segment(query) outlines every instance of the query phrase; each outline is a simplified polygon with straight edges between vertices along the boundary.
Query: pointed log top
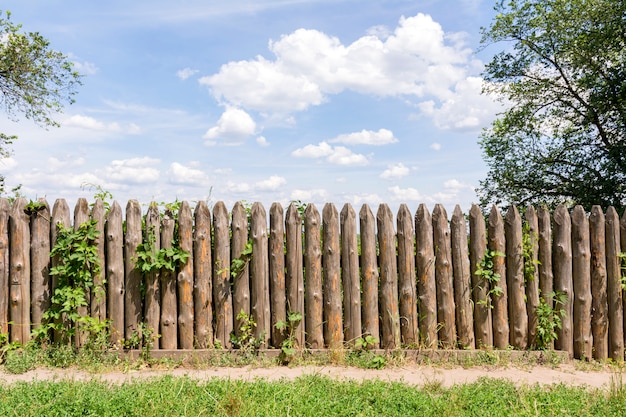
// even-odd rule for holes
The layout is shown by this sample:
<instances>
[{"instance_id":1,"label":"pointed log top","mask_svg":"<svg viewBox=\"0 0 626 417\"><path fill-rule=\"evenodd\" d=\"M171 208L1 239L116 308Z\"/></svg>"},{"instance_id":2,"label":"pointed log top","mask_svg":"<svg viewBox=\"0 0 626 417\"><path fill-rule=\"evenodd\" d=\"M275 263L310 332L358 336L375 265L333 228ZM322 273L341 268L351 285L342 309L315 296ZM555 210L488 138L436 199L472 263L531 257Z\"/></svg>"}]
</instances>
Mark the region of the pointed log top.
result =
<instances>
[{"instance_id":1,"label":"pointed log top","mask_svg":"<svg viewBox=\"0 0 626 417\"><path fill-rule=\"evenodd\" d=\"M428 209L426 205L422 202L418 207L418 208L415 215L416 220L428 218L430 218L430 214Z\"/></svg>"},{"instance_id":2,"label":"pointed log top","mask_svg":"<svg viewBox=\"0 0 626 417\"><path fill-rule=\"evenodd\" d=\"M435 206L432 213L433 217L443 217L447 219L447 213L443 205L438 203Z\"/></svg>"},{"instance_id":3,"label":"pointed log top","mask_svg":"<svg viewBox=\"0 0 626 417\"><path fill-rule=\"evenodd\" d=\"M469 212L470 217L483 217L483 213L481 209L478 205L474 204L472 204L472 205Z\"/></svg>"},{"instance_id":4,"label":"pointed log top","mask_svg":"<svg viewBox=\"0 0 626 417\"><path fill-rule=\"evenodd\" d=\"M454 209L453 212L453 217L464 217L464 214L461 208L460 209L460 205L456 204Z\"/></svg>"},{"instance_id":5,"label":"pointed log top","mask_svg":"<svg viewBox=\"0 0 626 417\"><path fill-rule=\"evenodd\" d=\"M323 208L323 217L328 218L326 217L331 217L331 216L335 218L338 217L338 213L336 208L334 204L332 203L326 203Z\"/></svg>"},{"instance_id":6,"label":"pointed log top","mask_svg":"<svg viewBox=\"0 0 626 417\"><path fill-rule=\"evenodd\" d=\"M110 207L109 214L110 215L112 214L110 213L121 214L121 207L117 201L118 200L114 200ZM55 204L56 206L56 203Z\"/></svg>"},{"instance_id":7,"label":"pointed log top","mask_svg":"<svg viewBox=\"0 0 626 417\"><path fill-rule=\"evenodd\" d=\"M306 208L305 211L305 216L308 216L310 212L311 213L318 213L318 211L314 203L309 203Z\"/></svg>"},{"instance_id":8,"label":"pointed log top","mask_svg":"<svg viewBox=\"0 0 626 417\"><path fill-rule=\"evenodd\" d=\"M218 201L214 206L213 210L214 212L214 217L216 213L222 214L227 213L227 210L224 202L222 201Z\"/></svg>"},{"instance_id":9,"label":"pointed log top","mask_svg":"<svg viewBox=\"0 0 626 417\"><path fill-rule=\"evenodd\" d=\"M208 216L210 215L209 210L210 212L208 205L205 200L200 200L196 205L194 211L195 215L202 214Z\"/></svg>"},{"instance_id":10,"label":"pointed log top","mask_svg":"<svg viewBox=\"0 0 626 417\"><path fill-rule=\"evenodd\" d=\"M380 203L377 213L377 219L379 219L388 218L393 219L393 215L389 207L386 203L382 203L381 205Z\"/></svg>"},{"instance_id":11,"label":"pointed log top","mask_svg":"<svg viewBox=\"0 0 626 417\"><path fill-rule=\"evenodd\" d=\"M562 224L565 222L570 222L570 217L568 209L563 205L559 205L554 211L553 216L554 222L557 224Z\"/></svg>"},{"instance_id":12,"label":"pointed log top","mask_svg":"<svg viewBox=\"0 0 626 417\"><path fill-rule=\"evenodd\" d=\"M127 215L131 212L137 213L137 212L141 213L141 208L139 203L137 199L132 199L127 202L126 211Z\"/></svg>"},{"instance_id":13,"label":"pointed log top","mask_svg":"<svg viewBox=\"0 0 626 417\"><path fill-rule=\"evenodd\" d=\"M340 213L340 217L342 221L346 219L354 219L356 218L356 214L351 204L347 203L342 207L342 209Z\"/></svg>"},{"instance_id":14,"label":"pointed log top","mask_svg":"<svg viewBox=\"0 0 626 417\"><path fill-rule=\"evenodd\" d=\"M509 222L517 221L518 217L521 220L518 209L515 205L510 205L512 206L509 206L506 213L505 218L506 221Z\"/></svg>"},{"instance_id":15,"label":"pointed log top","mask_svg":"<svg viewBox=\"0 0 626 417\"><path fill-rule=\"evenodd\" d=\"M363 204L359 212L359 217L362 219L369 218L373 217L373 213L370 208L369 205L365 204Z\"/></svg>"},{"instance_id":16,"label":"pointed log top","mask_svg":"<svg viewBox=\"0 0 626 417\"><path fill-rule=\"evenodd\" d=\"M282 205L278 202L273 202L270 207L270 213L279 214L282 216L283 214L283 209Z\"/></svg>"},{"instance_id":17,"label":"pointed log top","mask_svg":"<svg viewBox=\"0 0 626 417\"><path fill-rule=\"evenodd\" d=\"M616 210L613 206L609 206L607 209L606 214L607 219L609 216L614 219L618 219L619 218L618 214Z\"/></svg>"},{"instance_id":18,"label":"pointed log top","mask_svg":"<svg viewBox=\"0 0 626 417\"><path fill-rule=\"evenodd\" d=\"M266 211L262 203L258 202L254 202L251 209L251 214L253 217L256 216L261 216L265 217L266 215Z\"/></svg>"},{"instance_id":19,"label":"pointed log top","mask_svg":"<svg viewBox=\"0 0 626 417\"><path fill-rule=\"evenodd\" d=\"M580 219L586 219L586 214L584 208L580 205L576 205L573 210L572 213L571 217L573 218Z\"/></svg>"}]
</instances>

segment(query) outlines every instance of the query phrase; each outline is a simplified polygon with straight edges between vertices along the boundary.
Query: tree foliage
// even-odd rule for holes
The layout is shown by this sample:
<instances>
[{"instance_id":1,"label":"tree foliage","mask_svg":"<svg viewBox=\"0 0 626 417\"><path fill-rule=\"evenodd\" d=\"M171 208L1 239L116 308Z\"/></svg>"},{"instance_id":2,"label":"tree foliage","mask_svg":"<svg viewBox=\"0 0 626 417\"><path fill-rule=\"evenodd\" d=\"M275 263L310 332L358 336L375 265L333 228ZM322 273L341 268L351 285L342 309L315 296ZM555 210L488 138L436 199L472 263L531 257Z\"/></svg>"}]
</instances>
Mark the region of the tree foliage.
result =
<instances>
[{"instance_id":1,"label":"tree foliage","mask_svg":"<svg viewBox=\"0 0 626 417\"><path fill-rule=\"evenodd\" d=\"M491 204L581 204L588 209L595 204L620 208L626 204L626 69L626 2L621 0L499 0L495 8L498 14L489 28L482 28L482 46L505 42L509 45L502 51L496 54L484 71L486 93L497 95L507 108L483 134L480 142L489 171L479 190L482 205Z\"/></svg>"}]
</instances>

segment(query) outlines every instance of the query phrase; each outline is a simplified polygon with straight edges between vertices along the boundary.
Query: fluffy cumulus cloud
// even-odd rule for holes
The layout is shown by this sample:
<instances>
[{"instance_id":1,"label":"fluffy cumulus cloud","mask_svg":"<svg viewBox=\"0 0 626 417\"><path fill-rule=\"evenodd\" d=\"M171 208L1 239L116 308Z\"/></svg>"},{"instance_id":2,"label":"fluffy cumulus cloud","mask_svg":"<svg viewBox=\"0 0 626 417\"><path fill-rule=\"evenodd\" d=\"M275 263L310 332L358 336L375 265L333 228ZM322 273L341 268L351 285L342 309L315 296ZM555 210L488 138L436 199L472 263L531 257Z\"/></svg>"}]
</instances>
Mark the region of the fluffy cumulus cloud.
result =
<instances>
[{"instance_id":1,"label":"fluffy cumulus cloud","mask_svg":"<svg viewBox=\"0 0 626 417\"><path fill-rule=\"evenodd\" d=\"M297 201L301 201L306 203L311 202L327 202L329 198L329 194L327 190L323 189L310 189L306 190L300 189L294 189L291 193L290 200Z\"/></svg>"},{"instance_id":2,"label":"fluffy cumulus cloud","mask_svg":"<svg viewBox=\"0 0 626 417\"><path fill-rule=\"evenodd\" d=\"M215 126L209 129L204 136L207 145L214 145L218 143L233 145L238 145L243 143L247 138L255 133L256 125L254 121L250 115L242 109L234 107L227 107Z\"/></svg>"},{"instance_id":3,"label":"fluffy cumulus cloud","mask_svg":"<svg viewBox=\"0 0 626 417\"><path fill-rule=\"evenodd\" d=\"M369 164L367 156L355 153L343 146L339 146L333 147L324 141L315 146L311 144L293 151L291 155L295 157L317 159L324 158L329 163L337 165L350 166L363 166Z\"/></svg>"},{"instance_id":4,"label":"fluffy cumulus cloud","mask_svg":"<svg viewBox=\"0 0 626 417\"><path fill-rule=\"evenodd\" d=\"M133 158L121 160L113 160L110 165L104 168L103 176L110 181L126 183L149 183L158 181L160 175L157 167L161 160L147 157Z\"/></svg>"},{"instance_id":5,"label":"fluffy cumulus cloud","mask_svg":"<svg viewBox=\"0 0 626 417\"><path fill-rule=\"evenodd\" d=\"M410 169L402 163L395 164L389 165L387 169L380 175L380 178L388 180L392 180L401 178L409 175Z\"/></svg>"},{"instance_id":6,"label":"fluffy cumulus cloud","mask_svg":"<svg viewBox=\"0 0 626 417\"><path fill-rule=\"evenodd\" d=\"M185 80L198 73L200 71L195 69L194 69L187 67L185 68L180 70L176 72L176 76L181 80Z\"/></svg>"},{"instance_id":7,"label":"fluffy cumulus cloud","mask_svg":"<svg viewBox=\"0 0 626 417\"><path fill-rule=\"evenodd\" d=\"M364 130L363 131L340 135L328 141L330 143L340 143L348 145L370 145L375 146L386 145L398 142L398 138L395 138L392 131L385 129L379 129L378 131Z\"/></svg>"},{"instance_id":8,"label":"fluffy cumulus cloud","mask_svg":"<svg viewBox=\"0 0 626 417\"><path fill-rule=\"evenodd\" d=\"M257 144L262 147L266 147L270 146L270 144L264 136L260 136L256 138L256 140Z\"/></svg>"},{"instance_id":9,"label":"fluffy cumulus cloud","mask_svg":"<svg viewBox=\"0 0 626 417\"><path fill-rule=\"evenodd\" d=\"M274 191L279 189L287 183L287 181L284 177L273 175L266 179L255 183L255 189L263 191Z\"/></svg>"},{"instance_id":10,"label":"fluffy cumulus cloud","mask_svg":"<svg viewBox=\"0 0 626 417\"><path fill-rule=\"evenodd\" d=\"M394 201L405 202L411 201L417 202L427 199L419 193L417 189L410 187L406 188L402 188L398 186L393 186L388 189L391 195L391 197Z\"/></svg>"},{"instance_id":11,"label":"fluffy cumulus cloud","mask_svg":"<svg viewBox=\"0 0 626 417\"><path fill-rule=\"evenodd\" d=\"M209 176L201 170L186 166L176 162L175 162L170 165L169 174L170 182L174 184L186 185L205 186L209 185Z\"/></svg>"},{"instance_id":12,"label":"fluffy cumulus cloud","mask_svg":"<svg viewBox=\"0 0 626 417\"><path fill-rule=\"evenodd\" d=\"M477 126L477 119L485 118L484 102L478 98L480 91L476 88L481 80L472 78L471 74L480 71L481 63L472 57L472 50L466 46L463 35L445 33L440 25L429 16L421 13L411 17L402 17L394 31L378 27L350 44L344 44L337 38L316 30L299 29L269 43L269 49L274 55L273 60L261 57L224 64L217 73L200 78L200 83L208 87L218 101L261 112L285 114L322 104L327 97L347 90L380 97L408 97L417 102L421 111L435 120L438 126L445 128L465 128Z\"/></svg>"},{"instance_id":13,"label":"fluffy cumulus cloud","mask_svg":"<svg viewBox=\"0 0 626 417\"><path fill-rule=\"evenodd\" d=\"M141 132L140 127L133 123L123 126L116 122L106 123L92 117L78 114L75 114L63 120L61 124L66 127L70 127L95 131L119 133L132 134L137 134Z\"/></svg>"}]
</instances>

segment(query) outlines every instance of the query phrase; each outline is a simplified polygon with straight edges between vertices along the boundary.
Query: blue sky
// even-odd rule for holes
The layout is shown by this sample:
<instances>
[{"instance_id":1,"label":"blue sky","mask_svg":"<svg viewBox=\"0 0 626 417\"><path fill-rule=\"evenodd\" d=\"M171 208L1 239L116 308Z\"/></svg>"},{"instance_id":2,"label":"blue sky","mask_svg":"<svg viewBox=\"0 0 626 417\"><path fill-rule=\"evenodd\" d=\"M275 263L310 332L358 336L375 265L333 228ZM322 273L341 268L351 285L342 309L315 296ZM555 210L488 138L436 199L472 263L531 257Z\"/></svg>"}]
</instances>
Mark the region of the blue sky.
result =
<instances>
[{"instance_id":1,"label":"blue sky","mask_svg":"<svg viewBox=\"0 0 626 417\"><path fill-rule=\"evenodd\" d=\"M0 118L0 132L19 135L11 158L0 161L9 187L20 184L27 197L66 198L69 202L94 194L80 185L96 184L111 192L122 205L133 197L144 203L177 199L223 201L230 206L237 200L288 203L291 199L314 203L320 208L326 202L353 204L357 211L364 202L375 208L384 201L394 209L404 202L413 210L421 203L443 203L448 209L459 203L465 211L477 199L474 190L487 171L477 144L481 128L487 126L501 107L480 93L482 67L489 58L488 51L477 53L481 26L487 26L493 17L492 0L369 1L339 0L120 1L92 2L73 0L9 0L4 6L27 31L38 31L50 40L53 48L67 54L84 77L76 102L56 117L62 127L45 130L21 118L17 123Z\"/></svg>"}]
</instances>

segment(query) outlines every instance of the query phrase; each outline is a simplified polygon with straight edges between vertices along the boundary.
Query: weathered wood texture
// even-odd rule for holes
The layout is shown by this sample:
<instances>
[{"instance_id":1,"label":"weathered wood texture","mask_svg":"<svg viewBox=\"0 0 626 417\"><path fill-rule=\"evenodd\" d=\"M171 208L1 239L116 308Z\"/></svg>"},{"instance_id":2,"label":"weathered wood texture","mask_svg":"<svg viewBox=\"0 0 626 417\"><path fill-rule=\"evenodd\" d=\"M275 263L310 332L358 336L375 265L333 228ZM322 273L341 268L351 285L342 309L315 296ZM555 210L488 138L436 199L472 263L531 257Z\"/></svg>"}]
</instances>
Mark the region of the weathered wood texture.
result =
<instances>
[{"instance_id":1,"label":"weathered wood texture","mask_svg":"<svg viewBox=\"0 0 626 417\"><path fill-rule=\"evenodd\" d=\"M344 337L349 344L353 344L355 340L361 336L362 332L361 307L361 291L359 267L359 252L357 236L356 213L350 204L345 204L340 213L341 241L341 266L343 281L344 328Z\"/></svg>"},{"instance_id":2,"label":"weathered wood texture","mask_svg":"<svg viewBox=\"0 0 626 417\"><path fill-rule=\"evenodd\" d=\"M380 285L380 293L381 335L381 347L384 349L397 349L401 347L400 328L400 322L398 300L398 281L396 251L396 236L393 224L393 215L387 204L381 204L378 209L377 214L378 243L379 249Z\"/></svg>"},{"instance_id":3,"label":"weathered wood texture","mask_svg":"<svg viewBox=\"0 0 626 417\"><path fill-rule=\"evenodd\" d=\"M233 330L233 308L230 279L230 233L228 225L228 213L226 207L223 202L219 202L214 206L213 213L213 221L215 245L214 257L213 286L213 299L215 307L214 318L215 316L215 340L224 348L231 348L230 335Z\"/></svg>"},{"instance_id":4,"label":"weathered wood texture","mask_svg":"<svg viewBox=\"0 0 626 417\"><path fill-rule=\"evenodd\" d=\"M107 221L105 226L106 246L106 270L105 275L107 283L107 309L108 317L111 321L110 339L112 343L119 345L124 336L124 317L125 283L123 243L124 242L122 212L121 208L117 201L114 200L107 215Z\"/></svg>"},{"instance_id":5,"label":"weathered wood texture","mask_svg":"<svg viewBox=\"0 0 626 417\"><path fill-rule=\"evenodd\" d=\"M591 311L591 329L593 344L593 358L599 360L604 360L608 358L608 315L607 292L607 280L606 227L605 216L600 206L594 205L589 216L590 249L591 253L591 296L592 300Z\"/></svg>"},{"instance_id":6,"label":"weathered wood texture","mask_svg":"<svg viewBox=\"0 0 626 417\"><path fill-rule=\"evenodd\" d=\"M9 201L5 198L0 198L0 333L9 334L9 300L10 288L9 281L10 271L9 250L10 246L9 237L9 220L10 206Z\"/></svg>"},{"instance_id":7,"label":"weathered wood texture","mask_svg":"<svg viewBox=\"0 0 626 417\"><path fill-rule=\"evenodd\" d=\"M124 334L126 339L131 338L135 332L140 334L140 324L142 321L141 274L136 267L136 257L137 247L142 241L142 229L141 208L137 200L131 200L127 203L126 210L126 232L124 236L125 285L125 306L124 316L125 322Z\"/></svg>"},{"instance_id":8,"label":"weathered wood texture","mask_svg":"<svg viewBox=\"0 0 626 417\"><path fill-rule=\"evenodd\" d=\"M213 345L213 315L212 288L211 221L210 212L208 206L205 201L199 201L194 210L194 247L193 251L194 271L194 285L193 292L195 315L194 329L195 335L195 348L204 349Z\"/></svg>"},{"instance_id":9,"label":"weathered wood texture","mask_svg":"<svg viewBox=\"0 0 626 417\"><path fill-rule=\"evenodd\" d=\"M473 310L471 296L471 286L470 267L468 251L467 232L465 217L459 205L456 205L451 219L450 228L452 261L454 286L454 297L456 309L456 315L457 335L459 346L464 349L471 349L475 348L474 326Z\"/></svg>"},{"instance_id":10,"label":"weathered wood texture","mask_svg":"<svg viewBox=\"0 0 626 417\"><path fill-rule=\"evenodd\" d=\"M614 360L622 361L624 357L624 335L623 312L622 299L623 301L623 293L621 285L621 281L620 219L614 207L609 207L606 214L605 221L606 256L607 290L608 324L608 354Z\"/></svg>"},{"instance_id":11,"label":"weathered wood texture","mask_svg":"<svg viewBox=\"0 0 626 417\"><path fill-rule=\"evenodd\" d=\"M416 275L414 242L415 238L413 216L406 205L402 204L397 215L398 278L399 306L401 336L403 346L417 346L419 341L418 326Z\"/></svg>"},{"instance_id":12,"label":"weathered wood texture","mask_svg":"<svg viewBox=\"0 0 626 417\"><path fill-rule=\"evenodd\" d=\"M322 213L323 247L323 288L324 310L324 337L326 346L332 349L340 349L343 345L342 298L342 288L341 273L339 223L338 212L333 204L327 203L324 207Z\"/></svg>"},{"instance_id":13,"label":"weathered wood texture","mask_svg":"<svg viewBox=\"0 0 626 417\"><path fill-rule=\"evenodd\" d=\"M145 324L155 335L158 334L160 326L161 304L160 277L157 271L148 272L144 277L145 286L144 311L144 316ZM160 250L161 236L161 222L160 215L157 204L152 201L145 216L144 243L151 247L155 255ZM158 338L154 342L154 347L158 349L159 343Z\"/></svg>"},{"instance_id":14,"label":"weathered wood texture","mask_svg":"<svg viewBox=\"0 0 626 417\"><path fill-rule=\"evenodd\" d=\"M539 208L537 216L538 218L538 255L539 285L540 295L543 301L548 307L553 308L553 299L552 295L554 290L553 282L552 253L552 234L551 217L548 210L545 206ZM546 348L554 348L554 341L550 341Z\"/></svg>"},{"instance_id":15,"label":"weathered wood texture","mask_svg":"<svg viewBox=\"0 0 626 417\"><path fill-rule=\"evenodd\" d=\"M161 304L160 338L159 342L161 349L176 349L178 345L177 306L177 284L175 272L167 269L161 271L160 276ZM166 210L161 219L161 241L160 245L162 249L167 249L171 248L174 240L176 224L173 213L169 210Z\"/></svg>"},{"instance_id":16,"label":"weathered wood texture","mask_svg":"<svg viewBox=\"0 0 626 417\"><path fill-rule=\"evenodd\" d=\"M589 223L585 212L582 206L578 205L574 209L571 216L572 224L572 269L574 298L573 303L573 340L574 358L591 360L592 354L591 309L592 305L591 294L591 279L590 268L591 264L589 232Z\"/></svg>"},{"instance_id":17,"label":"weathered wood texture","mask_svg":"<svg viewBox=\"0 0 626 417\"><path fill-rule=\"evenodd\" d=\"M180 249L188 253L189 257L185 263L179 267L177 278L178 316L178 333L180 348L185 349L193 349L194 345L194 318L193 277L194 273L193 268L193 220L190 206L187 201L183 201L180 206L178 222L179 226L179 239Z\"/></svg>"},{"instance_id":18,"label":"weathered wood texture","mask_svg":"<svg viewBox=\"0 0 626 417\"><path fill-rule=\"evenodd\" d=\"M510 330L510 344L514 347L520 349L526 349L528 345L528 317L525 298L524 273L524 268L522 252L522 221L516 206L510 206L505 217L506 261L506 277L508 292L508 299Z\"/></svg>"},{"instance_id":19,"label":"weathered wood texture","mask_svg":"<svg viewBox=\"0 0 626 417\"><path fill-rule=\"evenodd\" d=\"M495 204L490 211L488 222L488 250L494 252L493 261L493 275L498 277L497 284L491 287L492 293L491 300L493 308L492 313L492 319L494 347L501 349L506 349L509 345L510 330L508 316L508 304L506 270L506 257L501 255L506 253L506 247L504 227L504 222L500 213ZM497 289L498 291L492 292Z\"/></svg>"},{"instance_id":20,"label":"weathered wood texture","mask_svg":"<svg viewBox=\"0 0 626 417\"><path fill-rule=\"evenodd\" d=\"M303 258L303 219L295 203L291 203L287 209L285 222L286 234L286 246L287 254L285 262L286 264L286 283L287 313L300 313L302 320L298 324L294 331L295 339L299 348L304 347L305 334L304 332L305 326L304 324L305 308Z\"/></svg>"},{"instance_id":21,"label":"weathered wood texture","mask_svg":"<svg viewBox=\"0 0 626 417\"><path fill-rule=\"evenodd\" d=\"M473 204L469 213L470 241L469 253L470 259L470 270L474 311L474 329L477 348L489 347L493 346L493 338L491 308L491 302L489 298L489 283L482 275L477 273L484 258L487 248L486 226L484 216L479 206Z\"/></svg>"},{"instance_id":22,"label":"weathered wood texture","mask_svg":"<svg viewBox=\"0 0 626 417\"><path fill-rule=\"evenodd\" d=\"M363 301L362 312L362 326L364 335L371 335L376 341L373 348L379 348L380 344L380 335L378 299L379 292L378 290L379 276L377 254L376 232L375 227L376 220L371 210L368 205L363 205L360 210L359 215L359 220L361 236L361 251L360 264L362 279L362 297Z\"/></svg>"},{"instance_id":23,"label":"weathered wood texture","mask_svg":"<svg viewBox=\"0 0 626 417\"><path fill-rule=\"evenodd\" d=\"M94 284L91 293L91 299L90 312L92 317L102 322L107 319L107 305L106 282L105 278L106 274L106 269L105 265L106 254L105 247L106 243L105 234L106 212L104 204L101 199L96 199L91 209L91 219L96 221L95 227L97 231L98 235L96 242L98 258L100 261L100 273L94 276Z\"/></svg>"},{"instance_id":24,"label":"weathered wood texture","mask_svg":"<svg viewBox=\"0 0 626 417\"><path fill-rule=\"evenodd\" d=\"M562 327L557 330L557 338L555 342L555 349L568 352L570 356L573 356L573 297L572 258L571 225L571 218L569 212L564 206L560 205L556 209L553 215L554 226L553 229L553 256L554 290L566 296L566 301L564 306L559 306L565 310L565 315L562 319Z\"/></svg>"},{"instance_id":25,"label":"weathered wood texture","mask_svg":"<svg viewBox=\"0 0 626 417\"><path fill-rule=\"evenodd\" d=\"M305 233L305 252L304 257L305 279L305 320L306 338L307 346L312 349L320 349L324 347L323 322L322 264L321 239L320 231L321 223L321 218L319 213L314 204L309 204L305 210L305 217L304 221Z\"/></svg>"},{"instance_id":26,"label":"weathered wood texture","mask_svg":"<svg viewBox=\"0 0 626 417\"><path fill-rule=\"evenodd\" d=\"M50 245L50 211L48 203L43 199L39 199L38 203L43 204L42 208L30 214L31 240L30 244L31 268L31 322L33 329L38 328L41 324L44 313L49 309L51 293L50 288L50 278L49 271L51 246Z\"/></svg>"},{"instance_id":27,"label":"weathered wood texture","mask_svg":"<svg viewBox=\"0 0 626 417\"><path fill-rule=\"evenodd\" d=\"M29 217L24 211L27 201L23 198L18 198L13 204L9 217L10 259L10 315L10 334L11 340L24 344L30 340L30 324L31 320L30 313L31 302L30 291L30 240Z\"/></svg>"},{"instance_id":28,"label":"weathered wood texture","mask_svg":"<svg viewBox=\"0 0 626 417\"><path fill-rule=\"evenodd\" d=\"M71 227L70 210L68 205L65 199L57 199L53 206L51 222L51 245L52 249L56 245L59 229L63 227L67 228ZM54 333L54 341L58 343L64 342L62 332L56 331ZM59 265L59 256L54 256L51 260L51 269ZM52 291L54 292L58 285L58 279L56 275L52 277ZM66 316L63 316L54 323L58 324L68 325ZM122 327L122 339L123 337L123 325ZM123 260L122 256L119 260Z\"/></svg>"},{"instance_id":29,"label":"weathered wood texture","mask_svg":"<svg viewBox=\"0 0 626 417\"><path fill-rule=\"evenodd\" d=\"M527 233L524 251L525 256L524 263L526 295L526 302L528 318L528 346L532 348L536 345L538 320L537 311L539 307L540 294L539 283L539 230L538 216L533 206L527 206L525 214L525 219L527 227Z\"/></svg>"},{"instance_id":30,"label":"weathered wood texture","mask_svg":"<svg viewBox=\"0 0 626 417\"><path fill-rule=\"evenodd\" d=\"M435 258L433 242L433 228L431 216L427 208L424 204L420 204L415 215L416 243L416 264L418 300L420 342L426 347L432 349L436 349L438 344L437 331L437 315L438 311L435 269Z\"/></svg>"},{"instance_id":31,"label":"weathered wood texture","mask_svg":"<svg viewBox=\"0 0 626 417\"><path fill-rule=\"evenodd\" d=\"M284 332L277 328L276 324L280 322L286 322L287 318L286 303L285 251L285 235L283 214L283 209L281 205L277 203L273 203L270 208L269 251L269 281L270 303L271 320L270 321L272 346L276 347L280 347L287 336Z\"/></svg>"},{"instance_id":32,"label":"weathered wood texture","mask_svg":"<svg viewBox=\"0 0 626 417\"><path fill-rule=\"evenodd\" d=\"M233 283L232 288L233 293L232 298L234 318L234 330L237 337L241 336L241 327L245 320L241 315L250 316L250 292L249 263L247 259L245 264L236 270L230 270ZM248 234L249 225L246 210L242 202L236 202L232 210L231 215L232 219L231 224L231 260L240 259L243 261L242 254L245 250L248 243Z\"/></svg>"},{"instance_id":33,"label":"weathered wood texture","mask_svg":"<svg viewBox=\"0 0 626 417\"><path fill-rule=\"evenodd\" d=\"M74 214L74 230L77 230L90 220L89 211L89 206L87 200L84 198L79 198L75 207ZM75 344L78 348L82 346L87 342L88 332L82 329L83 325L77 324L77 329L75 336ZM90 294L88 290L85 295L87 305L77 307L77 313L81 316L89 316Z\"/></svg>"},{"instance_id":34,"label":"weathered wood texture","mask_svg":"<svg viewBox=\"0 0 626 417\"><path fill-rule=\"evenodd\" d=\"M433 237L435 252L435 272L437 296L437 312L439 332L438 337L441 347L449 349L456 347L456 332L453 275L452 272L451 251L450 232L446 210L442 205L437 204L432 212Z\"/></svg>"},{"instance_id":35,"label":"weathered wood texture","mask_svg":"<svg viewBox=\"0 0 626 417\"><path fill-rule=\"evenodd\" d=\"M254 335L257 340L262 340L262 346L268 347L269 340L271 333L269 270L268 251L268 240L266 212L263 206L259 203L253 203L251 211L250 237L252 241L253 256L250 265L251 307L251 316L254 320L256 324L254 331Z\"/></svg>"}]
</instances>

